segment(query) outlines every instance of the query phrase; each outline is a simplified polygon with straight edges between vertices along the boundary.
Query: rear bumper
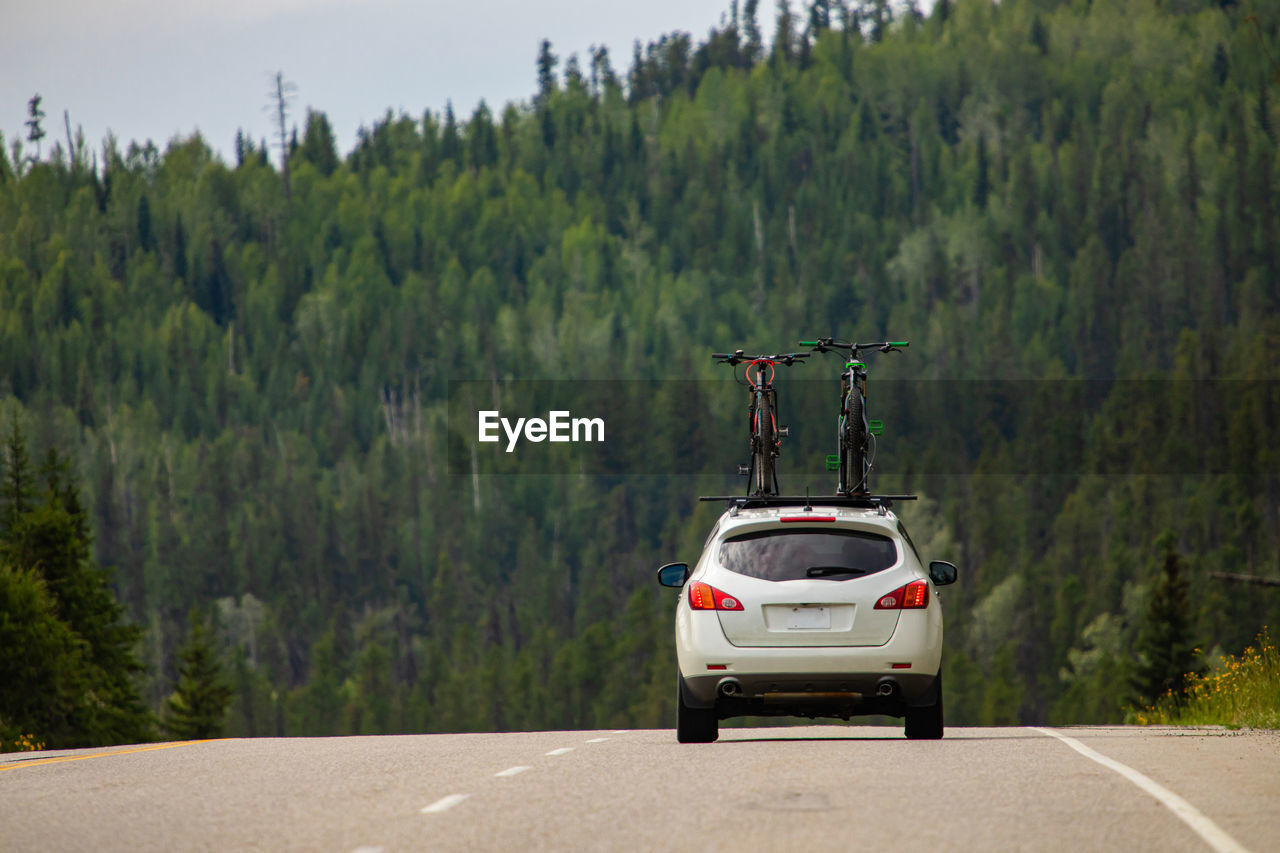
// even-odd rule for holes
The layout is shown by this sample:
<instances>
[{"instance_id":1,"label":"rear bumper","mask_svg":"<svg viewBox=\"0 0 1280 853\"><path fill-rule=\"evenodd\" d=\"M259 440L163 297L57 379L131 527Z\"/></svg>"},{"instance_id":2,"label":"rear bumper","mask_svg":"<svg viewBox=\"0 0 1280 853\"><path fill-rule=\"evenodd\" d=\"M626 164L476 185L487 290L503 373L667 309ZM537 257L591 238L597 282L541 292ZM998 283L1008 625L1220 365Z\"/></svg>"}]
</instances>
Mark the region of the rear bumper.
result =
<instances>
[{"instance_id":1,"label":"rear bumper","mask_svg":"<svg viewBox=\"0 0 1280 853\"><path fill-rule=\"evenodd\" d=\"M891 674L875 673L767 673L743 674L723 672L680 678L685 705L697 708L716 708L719 717L752 716L849 717L867 715L903 716L908 708L932 706L938 699L938 673L897 671Z\"/></svg>"}]
</instances>

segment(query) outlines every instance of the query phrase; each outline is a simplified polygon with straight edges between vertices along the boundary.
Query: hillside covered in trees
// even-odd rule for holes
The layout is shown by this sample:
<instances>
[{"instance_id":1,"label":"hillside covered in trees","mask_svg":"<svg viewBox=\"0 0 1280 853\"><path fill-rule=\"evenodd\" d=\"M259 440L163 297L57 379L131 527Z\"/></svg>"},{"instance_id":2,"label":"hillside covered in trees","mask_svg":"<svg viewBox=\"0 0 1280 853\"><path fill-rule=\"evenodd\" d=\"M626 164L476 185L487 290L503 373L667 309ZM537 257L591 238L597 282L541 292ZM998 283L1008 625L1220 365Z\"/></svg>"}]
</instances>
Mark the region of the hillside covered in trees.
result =
<instances>
[{"instance_id":1,"label":"hillside covered in trees","mask_svg":"<svg viewBox=\"0 0 1280 853\"><path fill-rule=\"evenodd\" d=\"M199 137L149 145L0 147L0 414L23 424L36 459L52 446L71 453L99 564L113 568L118 597L141 632L142 700L157 712L173 688L191 608L212 612L233 690L231 735L376 733L671 724L673 711L672 599L652 581L660 562L694 558L719 508L696 503L700 482L677 476L468 476L450 473L444 436L452 380L722 378L707 356L713 348L784 349L811 335L912 339L910 355L875 364L875 379L1179 380L1184 396L1172 410L1148 396L1115 396L1070 445L1110 466L1015 477L1001 459L1042 455L1050 427L970 436L971 473L933 477L927 463L881 474L880 487L920 490L926 500L900 508L925 556L958 562L961 582L946 591L949 723L1104 722L1124 716L1156 584L1173 558L1186 582L1187 642L1234 653L1280 615L1280 594L1223 584L1210 571L1280 575L1280 490L1274 393L1218 408L1194 396L1205 380L1280 379L1277 161L1280 9L1270 2L939 0L928 15L836 0L778 6L778 37L762 44L757 2L734 7L702 41L674 33L629 57L559 57L544 43L529 103L470 114L385 115L344 155L319 110L302 120L286 160L241 138L235 163L222 162ZM1224 465L1206 466L1186 430L1197 418L1222 424ZM1186 464L1116 473L1142 447ZM687 419L715 418L736 396L687 411Z\"/></svg>"}]
</instances>

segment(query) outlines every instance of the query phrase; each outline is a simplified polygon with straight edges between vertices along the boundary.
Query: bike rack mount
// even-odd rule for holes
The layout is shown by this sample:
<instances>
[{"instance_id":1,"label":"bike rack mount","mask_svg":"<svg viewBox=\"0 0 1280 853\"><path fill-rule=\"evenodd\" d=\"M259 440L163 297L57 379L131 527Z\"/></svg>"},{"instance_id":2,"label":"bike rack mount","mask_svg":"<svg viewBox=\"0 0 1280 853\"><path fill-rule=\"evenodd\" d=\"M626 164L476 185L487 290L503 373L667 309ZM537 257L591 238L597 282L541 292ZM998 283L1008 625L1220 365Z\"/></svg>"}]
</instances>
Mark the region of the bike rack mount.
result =
<instances>
[{"instance_id":1,"label":"bike rack mount","mask_svg":"<svg viewBox=\"0 0 1280 853\"><path fill-rule=\"evenodd\" d=\"M739 509L796 506L811 508L815 504L828 506L869 509L891 509L894 501L910 501L919 499L917 495L844 495L810 496L757 495L755 496L700 496L698 501L722 501Z\"/></svg>"}]
</instances>

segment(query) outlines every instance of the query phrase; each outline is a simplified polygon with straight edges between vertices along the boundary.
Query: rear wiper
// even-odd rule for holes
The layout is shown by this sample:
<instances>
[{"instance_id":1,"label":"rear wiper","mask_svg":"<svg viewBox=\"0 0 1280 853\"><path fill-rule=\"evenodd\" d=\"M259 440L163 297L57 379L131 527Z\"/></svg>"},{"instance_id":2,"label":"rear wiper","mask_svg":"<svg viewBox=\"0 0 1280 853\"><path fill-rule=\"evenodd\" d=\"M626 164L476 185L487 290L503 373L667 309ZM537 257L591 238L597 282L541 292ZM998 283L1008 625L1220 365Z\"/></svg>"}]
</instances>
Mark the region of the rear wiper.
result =
<instances>
[{"instance_id":1,"label":"rear wiper","mask_svg":"<svg viewBox=\"0 0 1280 853\"><path fill-rule=\"evenodd\" d=\"M866 574L866 571L861 569L842 566L829 565L827 566L815 566L809 567L806 571L806 576L811 577L822 577L840 574L846 574L857 575Z\"/></svg>"}]
</instances>

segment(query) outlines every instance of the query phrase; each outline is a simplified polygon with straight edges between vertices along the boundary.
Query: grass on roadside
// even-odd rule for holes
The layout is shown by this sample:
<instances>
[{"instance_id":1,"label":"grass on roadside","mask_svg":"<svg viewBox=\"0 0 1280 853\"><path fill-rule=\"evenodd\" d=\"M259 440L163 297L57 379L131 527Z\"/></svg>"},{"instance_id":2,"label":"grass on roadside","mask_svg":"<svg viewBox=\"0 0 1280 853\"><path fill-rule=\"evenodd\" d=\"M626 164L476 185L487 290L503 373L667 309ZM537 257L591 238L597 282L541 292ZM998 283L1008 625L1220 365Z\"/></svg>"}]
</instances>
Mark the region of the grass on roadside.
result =
<instances>
[{"instance_id":1,"label":"grass on roadside","mask_svg":"<svg viewBox=\"0 0 1280 853\"><path fill-rule=\"evenodd\" d=\"M1280 653L1265 626L1252 645L1246 648L1238 657L1229 655L1219 658L1217 666L1205 675L1191 675L1185 692L1178 696L1167 694L1155 706L1129 711L1127 722L1143 725L1222 725L1227 727L1280 728Z\"/></svg>"}]
</instances>

